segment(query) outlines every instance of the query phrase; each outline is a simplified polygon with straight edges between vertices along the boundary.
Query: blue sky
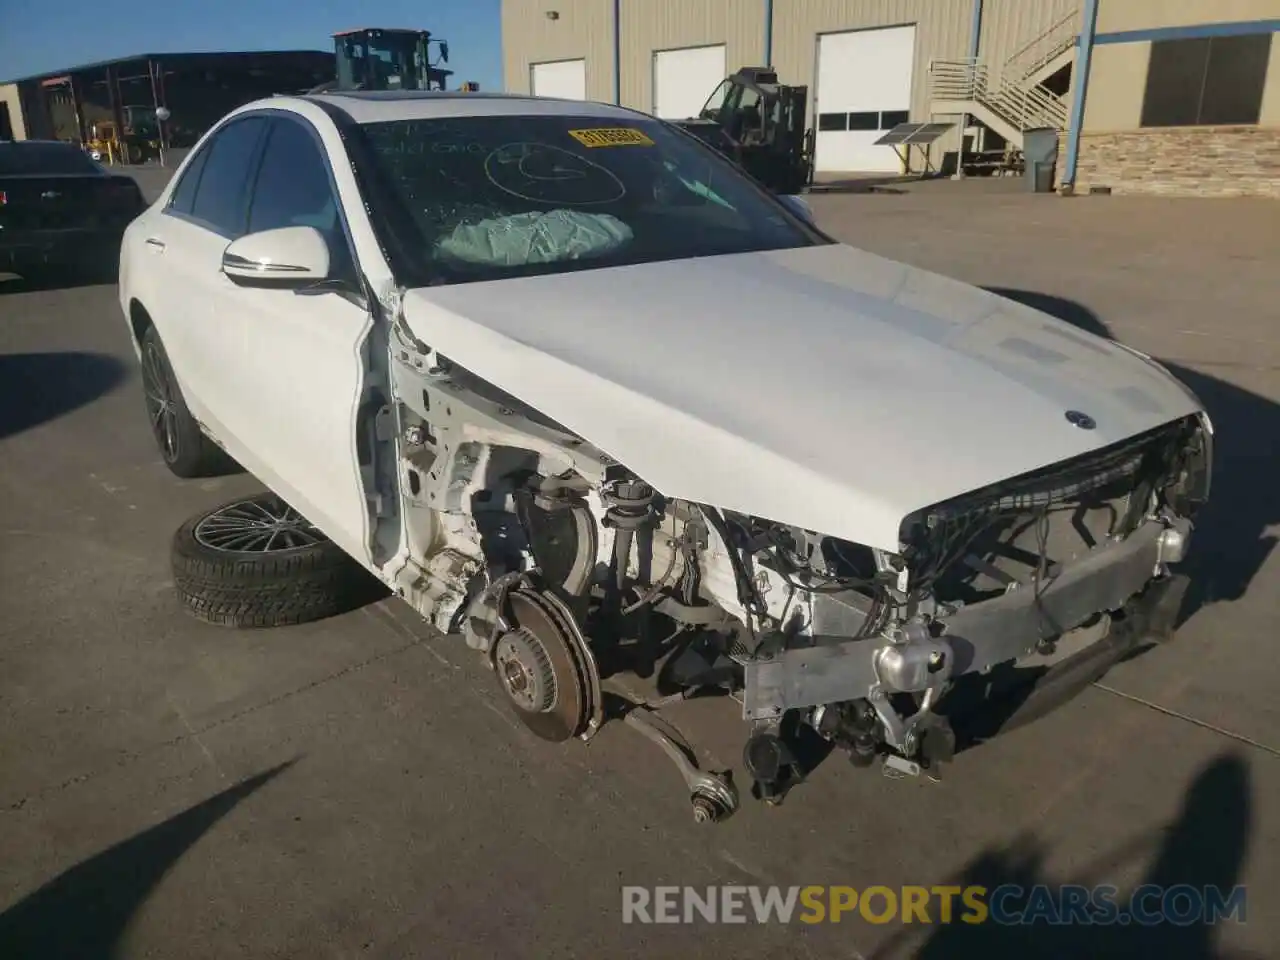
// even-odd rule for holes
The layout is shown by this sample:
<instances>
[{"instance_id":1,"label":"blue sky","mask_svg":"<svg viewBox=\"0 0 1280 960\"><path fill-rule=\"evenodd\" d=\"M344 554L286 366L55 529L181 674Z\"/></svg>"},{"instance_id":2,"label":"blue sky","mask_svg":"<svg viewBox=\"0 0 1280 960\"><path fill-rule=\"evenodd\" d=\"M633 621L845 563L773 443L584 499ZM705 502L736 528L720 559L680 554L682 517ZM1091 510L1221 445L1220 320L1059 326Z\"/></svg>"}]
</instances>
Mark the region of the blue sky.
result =
<instances>
[{"instance_id":1,"label":"blue sky","mask_svg":"<svg viewBox=\"0 0 1280 960\"><path fill-rule=\"evenodd\" d=\"M447 0L443 2L395 0L116 0L0 0L0 81L135 53L222 50L286 49L330 49L332 32L362 26L423 28L448 41L454 80L477 80L485 91L502 87L499 0Z\"/></svg>"}]
</instances>

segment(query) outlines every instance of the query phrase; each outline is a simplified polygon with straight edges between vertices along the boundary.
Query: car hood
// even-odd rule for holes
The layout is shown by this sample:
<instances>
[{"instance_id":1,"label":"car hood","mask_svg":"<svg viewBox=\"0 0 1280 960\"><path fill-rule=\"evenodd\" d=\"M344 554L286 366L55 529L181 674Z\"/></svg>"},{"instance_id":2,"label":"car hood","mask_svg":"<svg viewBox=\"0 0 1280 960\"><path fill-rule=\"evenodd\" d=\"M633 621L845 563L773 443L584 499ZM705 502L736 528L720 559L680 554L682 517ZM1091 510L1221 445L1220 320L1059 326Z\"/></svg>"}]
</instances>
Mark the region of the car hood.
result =
<instances>
[{"instance_id":1,"label":"car hood","mask_svg":"<svg viewBox=\"0 0 1280 960\"><path fill-rule=\"evenodd\" d=\"M900 523L908 514L947 499L1108 445L1200 409L1195 397L1159 367L1111 341L1091 335L1035 310L965 284L842 245L832 244L790 250L706 257L411 290L404 296L404 320L423 342L598 446L668 496L698 501L889 550L897 550ZM1096 423L1094 430L1072 425L1066 412L1082 411Z\"/></svg>"}]
</instances>

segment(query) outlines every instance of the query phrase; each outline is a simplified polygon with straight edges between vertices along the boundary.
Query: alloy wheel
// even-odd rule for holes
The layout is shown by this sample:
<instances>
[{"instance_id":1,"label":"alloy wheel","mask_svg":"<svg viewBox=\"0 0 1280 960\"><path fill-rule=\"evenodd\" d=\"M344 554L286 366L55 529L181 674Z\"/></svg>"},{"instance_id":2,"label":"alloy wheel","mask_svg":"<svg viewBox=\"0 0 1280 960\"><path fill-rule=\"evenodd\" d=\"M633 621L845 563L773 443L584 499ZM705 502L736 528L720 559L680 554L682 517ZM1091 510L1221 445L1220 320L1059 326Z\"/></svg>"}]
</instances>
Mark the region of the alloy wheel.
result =
<instances>
[{"instance_id":1,"label":"alloy wheel","mask_svg":"<svg viewBox=\"0 0 1280 960\"><path fill-rule=\"evenodd\" d=\"M152 431L166 461L172 463L176 461L180 452L178 425L179 411L175 402L175 390L170 381L164 361L155 344L147 344L142 357L142 373L145 401Z\"/></svg>"},{"instance_id":2,"label":"alloy wheel","mask_svg":"<svg viewBox=\"0 0 1280 960\"><path fill-rule=\"evenodd\" d=\"M194 530L194 538L206 547L223 552L254 553L277 553L321 543L326 539L318 529L294 509L277 498L260 497L236 502L222 507L200 520Z\"/></svg>"}]
</instances>

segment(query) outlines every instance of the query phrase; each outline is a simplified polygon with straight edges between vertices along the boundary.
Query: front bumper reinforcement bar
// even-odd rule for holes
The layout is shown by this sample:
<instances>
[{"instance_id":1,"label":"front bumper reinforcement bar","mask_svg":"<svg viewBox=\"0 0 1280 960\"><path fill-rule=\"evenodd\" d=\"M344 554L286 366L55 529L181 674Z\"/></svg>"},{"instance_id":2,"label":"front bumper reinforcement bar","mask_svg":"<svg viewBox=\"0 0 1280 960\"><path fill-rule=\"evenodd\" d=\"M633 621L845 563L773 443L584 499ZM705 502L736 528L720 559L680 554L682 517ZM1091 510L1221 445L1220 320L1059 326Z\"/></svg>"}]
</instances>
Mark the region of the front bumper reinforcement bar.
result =
<instances>
[{"instance_id":1,"label":"front bumper reinforcement bar","mask_svg":"<svg viewBox=\"0 0 1280 960\"><path fill-rule=\"evenodd\" d=\"M1183 518L1170 522L1149 520L1122 541L1105 543L1065 566L1062 572L1036 589L1027 584L993 599L962 608L941 621L945 631L931 642L950 648L950 676L987 671L994 666L1032 654L1041 643L1079 627L1095 614L1119 609L1163 570L1162 536L1170 527L1189 539L1191 523ZM817 636L811 646L790 649L745 664L744 718L753 721L780 717L784 711L865 697L880 682L875 660L887 643L881 638L854 640Z\"/></svg>"}]
</instances>

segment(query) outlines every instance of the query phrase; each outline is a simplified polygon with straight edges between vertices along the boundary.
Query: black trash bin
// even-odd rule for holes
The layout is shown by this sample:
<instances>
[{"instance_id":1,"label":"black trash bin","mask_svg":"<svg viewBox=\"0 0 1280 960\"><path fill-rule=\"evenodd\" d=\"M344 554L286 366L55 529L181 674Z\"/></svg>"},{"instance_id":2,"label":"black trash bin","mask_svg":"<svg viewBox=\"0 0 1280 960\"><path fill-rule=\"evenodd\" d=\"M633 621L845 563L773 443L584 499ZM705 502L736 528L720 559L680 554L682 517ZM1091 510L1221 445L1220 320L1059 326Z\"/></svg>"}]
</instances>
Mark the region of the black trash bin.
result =
<instances>
[{"instance_id":1,"label":"black trash bin","mask_svg":"<svg viewBox=\"0 0 1280 960\"><path fill-rule=\"evenodd\" d=\"M1059 131L1055 128L1034 128L1023 132L1024 141L1023 148L1026 181L1030 192L1045 193L1053 192L1055 171L1059 145Z\"/></svg>"}]
</instances>

